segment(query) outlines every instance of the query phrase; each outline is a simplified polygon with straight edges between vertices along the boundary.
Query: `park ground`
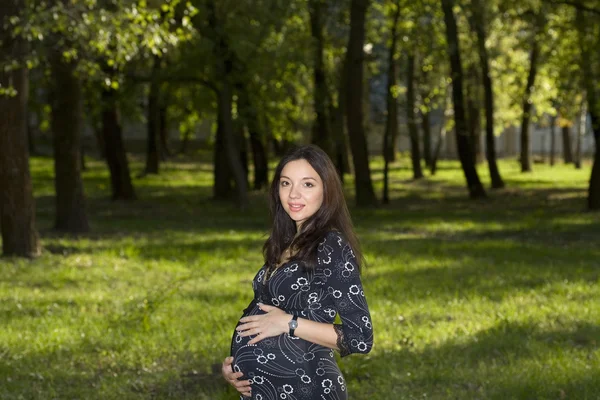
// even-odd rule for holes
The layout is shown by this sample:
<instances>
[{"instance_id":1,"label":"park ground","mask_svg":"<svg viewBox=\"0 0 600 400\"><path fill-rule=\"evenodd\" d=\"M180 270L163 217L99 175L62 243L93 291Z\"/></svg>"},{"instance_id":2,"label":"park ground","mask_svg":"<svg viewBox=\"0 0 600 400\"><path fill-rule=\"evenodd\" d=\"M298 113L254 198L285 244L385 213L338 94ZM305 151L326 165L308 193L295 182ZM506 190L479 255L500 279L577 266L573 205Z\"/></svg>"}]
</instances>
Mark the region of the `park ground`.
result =
<instances>
[{"instance_id":1,"label":"park ground","mask_svg":"<svg viewBox=\"0 0 600 400\"><path fill-rule=\"evenodd\" d=\"M600 399L600 214L585 212L585 198L591 165L588 161L580 171L568 166L534 165L534 173L521 174L516 160L503 160L499 165L508 188L489 193L487 201L468 200L458 162L442 161L437 176L413 182L406 154L392 167L392 204L366 210L350 208L368 261L362 277L375 328L375 346L367 356L354 355L340 360L352 400L423 399ZM53 233L54 198L52 159L37 157L31 160L38 224L45 252L36 260L0 259L0 399L199 399L220 400L237 398L220 376L220 363L228 353L232 330L251 297L251 279L262 264L261 246L267 235L268 218L264 192L252 192L250 209L238 212L233 205L211 201L212 166L202 158L184 158L164 163L160 175L134 179L139 199L136 203L111 203L107 168L101 161L89 159L84 176L92 233L76 238ZM381 194L382 162L376 159L371 165L377 193ZM143 160L132 159L133 176L143 168ZM478 166L483 182L489 182L485 164ZM350 188L347 193L350 205L354 194Z\"/></svg>"}]
</instances>

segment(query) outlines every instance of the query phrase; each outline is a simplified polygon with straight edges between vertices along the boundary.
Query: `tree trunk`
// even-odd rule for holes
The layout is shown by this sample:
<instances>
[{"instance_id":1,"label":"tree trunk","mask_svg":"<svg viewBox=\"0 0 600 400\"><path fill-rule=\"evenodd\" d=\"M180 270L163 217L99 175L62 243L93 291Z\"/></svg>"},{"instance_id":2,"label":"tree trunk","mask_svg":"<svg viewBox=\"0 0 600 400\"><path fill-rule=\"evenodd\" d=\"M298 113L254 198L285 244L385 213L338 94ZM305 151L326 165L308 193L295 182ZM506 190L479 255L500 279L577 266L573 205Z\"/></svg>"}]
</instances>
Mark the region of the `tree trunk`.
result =
<instances>
[{"instance_id":1,"label":"tree trunk","mask_svg":"<svg viewBox=\"0 0 600 400\"><path fill-rule=\"evenodd\" d=\"M551 119L550 132L550 166L554 166L555 162L556 146L556 137L555 133L556 129L556 118L554 115Z\"/></svg>"},{"instance_id":2,"label":"tree trunk","mask_svg":"<svg viewBox=\"0 0 600 400\"><path fill-rule=\"evenodd\" d=\"M235 141L234 146L238 151L239 158L242 168L245 182L247 187L249 187L249 158L247 142L245 132L245 127L242 123L238 117L235 121L232 117L232 124L234 131L234 137ZM239 107L239 103L237 106Z\"/></svg>"},{"instance_id":3,"label":"tree trunk","mask_svg":"<svg viewBox=\"0 0 600 400\"><path fill-rule=\"evenodd\" d=\"M452 75L452 93L454 109L456 143L459 157L461 164L467 183L469 194L471 198L482 198L487 196L481 183L474 163L468 136L468 132L465 115L462 84L463 76L460 55L460 50L455 17L453 13L454 0L442 0L442 4L444 15Z\"/></svg>"},{"instance_id":4,"label":"tree trunk","mask_svg":"<svg viewBox=\"0 0 600 400\"><path fill-rule=\"evenodd\" d=\"M136 200L136 195L131 180L128 162L123 142L123 137L119 114L115 97L115 92L109 88L105 88L102 93L103 108L102 111L101 141L104 146L102 150L110 172L111 187L112 193L112 200Z\"/></svg>"},{"instance_id":5,"label":"tree trunk","mask_svg":"<svg viewBox=\"0 0 600 400\"><path fill-rule=\"evenodd\" d=\"M435 175L437 168L437 161L438 161L442 145L446 133L445 122L444 120L440 128L440 132L436 146L434 151L430 168L430 172L432 176Z\"/></svg>"},{"instance_id":6,"label":"tree trunk","mask_svg":"<svg viewBox=\"0 0 600 400\"><path fill-rule=\"evenodd\" d=\"M596 96L590 97L590 93L594 90L588 90L588 101L592 122L593 132L595 140L595 149L592 170L588 192L588 208L591 210L600 210L600 110L598 110L600 107L596 101ZM596 104L596 107L592 108L592 104ZM589 86L590 89L595 86Z\"/></svg>"},{"instance_id":7,"label":"tree trunk","mask_svg":"<svg viewBox=\"0 0 600 400\"><path fill-rule=\"evenodd\" d=\"M563 126L562 129L563 151L563 159L565 164L573 163L573 155L571 143L571 130L569 126Z\"/></svg>"},{"instance_id":8,"label":"tree trunk","mask_svg":"<svg viewBox=\"0 0 600 400\"><path fill-rule=\"evenodd\" d=\"M167 115L167 107L163 105L159 109L159 126L160 150L160 159L163 161L167 160L171 156L171 152L169 146L168 130Z\"/></svg>"},{"instance_id":9,"label":"tree trunk","mask_svg":"<svg viewBox=\"0 0 600 400\"><path fill-rule=\"evenodd\" d=\"M397 101L395 94L395 87L397 83L397 63L396 58L397 36L397 27L400 14L400 8L398 3L396 3L392 20L391 33L391 42L388 54L388 74L387 97L387 115L383 141L384 175L383 197L382 200L384 204L389 204L389 164L393 156L394 149L391 146L392 138L397 134L398 128Z\"/></svg>"},{"instance_id":10,"label":"tree trunk","mask_svg":"<svg viewBox=\"0 0 600 400\"><path fill-rule=\"evenodd\" d=\"M156 75L160 67L160 58L156 55L153 62L152 73L148 97L147 114L147 145L146 164L144 172L146 174L159 174L159 169L158 138L160 126L160 108L159 101L160 83L157 79Z\"/></svg>"},{"instance_id":11,"label":"tree trunk","mask_svg":"<svg viewBox=\"0 0 600 400\"><path fill-rule=\"evenodd\" d=\"M346 113L346 94L345 90L347 69L345 60L340 63L339 79L337 91L338 93L337 99L338 103L336 107L330 97L329 102L332 134L335 144L335 157L334 162L343 185L344 182L344 174L351 173L349 150L345 121Z\"/></svg>"},{"instance_id":12,"label":"tree trunk","mask_svg":"<svg viewBox=\"0 0 600 400\"><path fill-rule=\"evenodd\" d=\"M267 155L260 131L257 111L250 99L248 91L244 83L238 83L236 86L238 93L238 111L247 127L250 141L250 145L253 157L254 175L254 190L259 190L264 187L268 187L268 160Z\"/></svg>"},{"instance_id":13,"label":"tree trunk","mask_svg":"<svg viewBox=\"0 0 600 400\"><path fill-rule=\"evenodd\" d=\"M432 142L431 133L430 112L428 111L422 112L421 113L421 126L423 134L422 142L423 144L423 159L427 167L431 167L432 157Z\"/></svg>"},{"instance_id":14,"label":"tree trunk","mask_svg":"<svg viewBox=\"0 0 600 400\"><path fill-rule=\"evenodd\" d=\"M442 116L442 120L440 125L440 129L437 143L435 147L430 168L430 172L432 176L436 174L437 164L441 150L442 144L445 138L446 134L446 122L448 97L446 94L442 108L443 111Z\"/></svg>"},{"instance_id":15,"label":"tree trunk","mask_svg":"<svg viewBox=\"0 0 600 400\"><path fill-rule=\"evenodd\" d=\"M532 171L531 154L531 142L529 133L529 129L532 105L531 96L534 86L537 73L538 60L539 56L539 45L537 37L534 36L530 56L530 67L527 80L527 85L525 89L523 104L523 111L520 140L521 148L520 156L521 170L523 172L528 172Z\"/></svg>"},{"instance_id":16,"label":"tree trunk","mask_svg":"<svg viewBox=\"0 0 600 400\"><path fill-rule=\"evenodd\" d=\"M486 46L486 32L485 19L483 14L484 10L480 0L473 0L473 21L472 25L475 31L477 38L477 45L480 63L484 93L485 116L486 124L485 128L486 132L486 155L491 181L491 188L496 189L503 188L505 185L498 169L496 157L494 127L494 102L493 85L490 73L488 52Z\"/></svg>"},{"instance_id":17,"label":"tree trunk","mask_svg":"<svg viewBox=\"0 0 600 400\"><path fill-rule=\"evenodd\" d=\"M232 92L231 85L225 78L218 93L218 103L219 121L222 125L221 130L223 137L223 143L227 157L229 170L234 180L237 197L237 202L240 208L245 209L248 205L247 182L247 176L244 172L244 168L240 159L240 150L236 145L232 115Z\"/></svg>"},{"instance_id":18,"label":"tree trunk","mask_svg":"<svg viewBox=\"0 0 600 400\"><path fill-rule=\"evenodd\" d=\"M419 142L418 131L416 120L415 110L416 106L414 84L415 79L414 75L415 65L415 57L412 53L408 55L407 64L407 81L406 104L406 108L407 122L410 140L411 150L411 156L413 175L413 179L419 179L423 178L423 174L421 166L421 159Z\"/></svg>"},{"instance_id":19,"label":"tree trunk","mask_svg":"<svg viewBox=\"0 0 600 400\"><path fill-rule=\"evenodd\" d=\"M234 194L232 180L232 176L229 165L225 143L223 129L224 124L221 121L221 114L219 111L218 116L213 158L214 171L213 192L213 198L217 200L227 200L233 198Z\"/></svg>"},{"instance_id":20,"label":"tree trunk","mask_svg":"<svg viewBox=\"0 0 600 400\"><path fill-rule=\"evenodd\" d=\"M0 87L5 88L12 87L18 92L14 97L0 95L0 109L2 113L0 120L0 225L2 241L3 256L35 257L40 254L40 244L38 235L35 225L35 207L29 165L29 154L27 128L27 107L29 87L28 70L26 66L22 65L17 68L8 69L0 68ZM10 30L3 30L0 39L0 64L15 60L21 61L22 55L28 53L25 40L12 38ZM25 7L22 1L11 1L0 7L0 22L10 16L18 14L19 10Z\"/></svg>"},{"instance_id":21,"label":"tree trunk","mask_svg":"<svg viewBox=\"0 0 600 400\"><path fill-rule=\"evenodd\" d=\"M477 69L472 65L471 65L468 72L468 77L466 86L467 88L466 112L468 124L469 139L471 146L471 150L473 157L473 162L476 164L480 163L483 159L481 151L480 139L481 131L481 114L479 106L480 101L479 87L478 82L479 78Z\"/></svg>"},{"instance_id":22,"label":"tree trunk","mask_svg":"<svg viewBox=\"0 0 600 400\"><path fill-rule=\"evenodd\" d=\"M79 233L88 232L90 228L86 212L86 203L81 175L80 152L80 137L83 126L83 103L81 83L75 75L75 64L67 62L63 59L62 53L58 51L52 57L51 61L52 77L54 84L52 95L51 127L53 134L54 161L55 171L56 209L55 229L71 233Z\"/></svg>"},{"instance_id":23,"label":"tree trunk","mask_svg":"<svg viewBox=\"0 0 600 400\"><path fill-rule=\"evenodd\" d=\"M587 112L585 100L582 103L580 110L580 114L577 119L576 140L576 145L575 160L574 164L576 169L581 169L582 165L582 139L585 135L586 129L586 120Z\"/></svg>"},{"instance_id":24,"label":"tree trunk","mask_svg":"<svg viewBox=\"0 0 600 400\"><path fill-rule=\"evenodd\" d=\"M581 9L577 9L576 16L576 22L579 32L579 43L582 56L581 60L584 80L584 85L586 89L588 109L591 116L595 147L592 169L588 191L588 209L593 210L600 210L600 106L597 89L596 81L597 77L593 76L591 50L587 42L587 33L586 29L589 22ZM594 46L591 48L597 49L600 44L600 38L593 38Z\"/></svg>"},{"instance_id":25,"label":"tree trunk","mask_svg":"<svg viewBox=\"0 0 600 400\"><path fill-rule=\"evenodd\" d=\"M259 135L256 131L249 129L250 139L250 145L252 150L254 170L254 190L259 190L268 187L268 159L265 147Z\"/></svg>"},{"instance_id":26,"label":"tree trunk","mask_svg":"<svg viewBox=\"0 0 600 400\"><path fill-rule=\"evenodd\" d=\"M246 209L249 203L247 185L247 180L244 174L244 169L239 156L240 149L236 145L232 114L233 92L231 80L233 72L233 55L225 37L224 32L217 19L215 0L209 0L207 3L207 19L212 32L215 36L214 56L219 74L218 79L220 86L217 92L217 102L219 130L222 136L222 143L227 159L230 173L234 180L236 188L238 206L242 209Z\"/></svg>"},{"instance_id":27,"label":"tree trunk","mask_svg":"<svg viewBox=\"0 0 600 400\"><path fill-rule=\"evenodd\" d=\"M106 159L106 155L105 150L106 147L104 139L103 132L102 123L98 123L93 125L94 136L96 140L96 145L99 157L99 158L104 159Z\"/></svg>"},{"instance_id":28,"label":"tree trunk","mask_svg":"<svg viewBox=\"0 0 600 400\"><path fill-rule=\"evenodd\" d=\"M314 62L313 73L314 85L313 96L315 115L315 119L312 130L312 143L323 149L330 157L333 161L335 159L334 148L329 122L327 101L328 97L328 91L323 58L324 44L323 33L322 12L324 4L322 0L309 0L309 13L310 17L311 33L313 41L313 58Z\"/></svg>"},{"instance_id":29,"label":"tree trunk","mask_svg":"<svg viewBox=\"0 0 600 400\"><path fill-rule=\"evenodd\" d=\"M368 0L351 0L350 33L346 57L347 63L346 89L347 97L347 123L354 166L356 194L356 205L361 206L372 206L378 204L375 196L371 179L368 155L368 150L364 127L363 112L363 65L364 61L363 50L365 35L365 21L368 4Z\"/></svg>"}]
</instances>

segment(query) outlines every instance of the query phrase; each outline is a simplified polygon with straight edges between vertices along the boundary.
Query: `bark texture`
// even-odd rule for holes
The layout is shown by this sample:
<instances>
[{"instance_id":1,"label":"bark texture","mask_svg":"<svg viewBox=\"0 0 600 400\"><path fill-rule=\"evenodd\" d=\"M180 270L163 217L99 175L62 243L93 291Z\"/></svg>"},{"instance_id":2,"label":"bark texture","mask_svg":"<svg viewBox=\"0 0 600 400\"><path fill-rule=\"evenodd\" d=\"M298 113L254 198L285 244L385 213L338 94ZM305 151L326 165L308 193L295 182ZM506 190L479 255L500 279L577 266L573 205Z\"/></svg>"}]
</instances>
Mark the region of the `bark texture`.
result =
<instances>
[{"instance_id":1,"label":"bark texture","mask_svg":"<svg viewBox=\"0 0 600 400\"><path fill-rule=\"evenodd\" d=\"M77 234L90 231L86 210L86 202L81 174L80 137L83 126L82 91L81 82L75 74L76 64L63 59L61 52L52 55L51 66L54 85L52 96L51 127L53 134L54 162L55 170L56 208L55 230Z\"/></svg>"},{"instance_id":2,"label":"bark texture","mask_svg":"<svg viewBox=\"0 0 600 400\"><path fill-rule=\"evenodd\" d=\"M483 12L482 0L473 0L473 25L477 38L477 46L482 75L482 80L484 92L485 120L485 140L486 146L485 150L491 181L491 185L492 189L499 189L504 187L505 185L498 168L495 145L494 124L494 103L493 84L490 73L488 52L485 44L487 36L486 30L485 19Z\"/></svg>"},{"instance_id":3,"label":"bark texture","mask_svg":"<svg viewBox=\"0 0 600 400\"><path fill-rule=\"evenodd\" d=\"M595 147L594 156L588 191L588 210L600 210L600 106L596 83L599 77L594 75L594 70L592 66L591 46L588 44L586 28L587 21L583 11L578 8L576 18L579 31L580 48L582 53L582 66L587 97L588 108L592 122L592 127L595 143ZM591 42L595 42L596 46L600 45L600 37L594 37Z\"/></svg>"},{"instance_id":4,"label":"bark texture","mask_svg":"<svg viewBox=\"0 0 600 400\"><path fill-rule=\"evenodd\" d=\"M35 225L35 203L32 192L32 186L29 165L29 152L27 127L28 71L25 66L7 71L0 67L0 86L4 88L12 86L17 92L16 97L0 96L0 109L2 113L0 120L0 224L3 255L9 256L30 257L38 256L40 252L40 244L38 235ZM0 50L0 63L9 60L19 60L21 55L25 54L28 48L23 40L11 38L9 32L3 30L0 39L2 43ZM0 8L0 23L7 17L17 14L18 10L24 7L23 1L9 1Z\"/></svg>"},{"instance_id":5,"label":"bark texture","mask_svg":"<svg viewBox=\"0 0 600 400\"><path fill-rule=\"evenodd\" d=\"M456 143L460 161L467 183L467 187L471 198L478 198L487 197L475 168L469 139L464 106L463 81L463 75L460 54L460 49L455 17L453 13L454 0L442 0L442 6L444 14L452 75L452 94L454 110Z\"/></svg>"},{"instance_id":6,"label":"bark texture","mask_svg":"<svg viewBox=\"0 0 600 400\"><path fill-rule=\"evenodd\" d=\"M356 195L356 205L361 206L375 206L377 202L373 188L370 172L367 143L365 134L363 112L363 94L364 60L363 49L365 37L365 20L369 0L351 0L350 32L346 58L347 62L347 82L346 86L347 94L347 124L354 166Z\"/></svg>"},{"instance_id":7,"label":"bark texture","mask_svg":"<svg viewBox=\"0 0 600 400\"><path fill-rule=\"evenodd\" d=\"M110 173L112 196L112 200L136 200L136 195L131 179L129 166L123 142L123 137L121 123L114 92L110 89L105 89L102 94L103 105L102 116L102 143L104 146L103 151Z\"/></svg>"},{"instance_id":8,"label":"bark texture","mask_svg":"<svg viewBox=\"0 0 600 400\"><path fill-rule=\"evenodd\" d=\"M388 53L388 73L387 96L387 115L383 141L384 173L384 182L382 203L389 204L389 163L392 161L395 150L392 146L392 138L397 135L398 127L398 123L397 100L394 92L397 81L397 62L396 58L397 38L397 27L400 14L400 9L399 4L395 4L396 8L392 18L391 37L391 42Z\"/></svg>"},{"instance_id":9,"label":"bark texture","mask_svg":"<svg viewBox=\"0 0 600 400\"><path fill-rule=\"evenodd\" d=\"M407 75L406 110L408 128L409 132L411 152L411 156L413 175L413 179L419 179L423 178L423 174L421 166L421 160L418 131L416 119L416 114L415 110L416 106L414 83L415 83L415 58L413 54L409 54L407 60Z\"/></svg>"},{"instance_id":10,"label":"bark texture","mask_svg":"<svg viewBox=\"0 0 600 400\"><path fill-rule=\"evenodd\" d=\"M322 0L309 0L309 13L310 17L311 33L313 41L313 98L315 115L315 119L312 130L312 143L321 147L334 161L335 157L334 141L331 134L330 121L328 114L328 92L323 55L324 49L323 26L323 9L325 5Z\"/></svg>"},{"instance_id":11,"label":"bark texture","mask_svg":"<svg viewBox=\"0 0 600 400\"><path fill-rule=\"evenodd\" d=\"M540 51L540 47L536 29L533 36L530 54L530 66L527 79L526 87L524 92L522 109L523 109L521 126L520 143L521 149L520 154L521 172L528 172L532 171L531 152L531 141L529 133L532 104L531 95L534 87L537 74Z\"/></svg>"}]
</instances>

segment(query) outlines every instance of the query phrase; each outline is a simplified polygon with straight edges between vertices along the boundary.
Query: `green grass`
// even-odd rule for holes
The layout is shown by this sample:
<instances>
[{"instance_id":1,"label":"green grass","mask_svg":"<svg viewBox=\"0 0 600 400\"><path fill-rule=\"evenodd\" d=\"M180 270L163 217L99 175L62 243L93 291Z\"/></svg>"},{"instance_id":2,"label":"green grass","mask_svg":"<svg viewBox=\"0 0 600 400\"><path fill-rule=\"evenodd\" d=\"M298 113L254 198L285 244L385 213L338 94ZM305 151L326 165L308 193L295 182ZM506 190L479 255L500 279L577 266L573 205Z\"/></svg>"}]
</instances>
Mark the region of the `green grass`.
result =
<instances>
[{"instance_id":1,"label":"green grass","mask_svg":"<svg viewBox=\"0 0 600 400\"><path fill-rule=\"evenodd\" d=\"M490 194L488 201L468 201L457 162L442 161L437 175L416 183L412 181L405 155L392 170L392 204L369 210L351 209L368 262L363 277L375 327L375 346L369 356L356 355L340 360L352 400L415 399L600 399L600 215L584 211L590 164L578 171L569 166L534 166L536 172L520 175L516 161L504 161L499 165L509 188ZM235 399L235 392L220 378L220 363L228 353L233 326L252 296L250 282L262 262L261 247L269 226L264 193L251 193L251 208L243 212L209 200L212 177L209 164L184 160L163 164L161 175L134 179L140 201L128 204L109 202L108 172L102 162L90 160L84 175L92 233L74 239L51 232L54 210L52 159L34 158L31 163L44 254L36 260L0 259L0 399ZM376 191L381 192L382 164L376 159L372 165ZM141 160L133 160L133 176L142 169ZM484 164L478 168L484 182L489 182Z\"/></svg>"}]
</instances>

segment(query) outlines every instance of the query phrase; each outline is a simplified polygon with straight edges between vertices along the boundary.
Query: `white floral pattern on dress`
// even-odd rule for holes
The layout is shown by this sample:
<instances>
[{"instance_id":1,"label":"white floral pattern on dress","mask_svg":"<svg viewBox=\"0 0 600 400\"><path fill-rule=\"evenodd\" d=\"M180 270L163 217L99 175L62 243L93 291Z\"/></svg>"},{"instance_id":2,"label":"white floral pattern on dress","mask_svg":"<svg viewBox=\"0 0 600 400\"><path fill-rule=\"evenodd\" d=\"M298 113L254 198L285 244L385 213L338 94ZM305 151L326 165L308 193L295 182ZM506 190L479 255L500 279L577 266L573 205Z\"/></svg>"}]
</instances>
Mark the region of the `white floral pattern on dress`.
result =
<instances>
[{"instance_id":1,"label":"white floral pattern on dress","mask_svg":"<svg viewBox=\"0 0 600 400\"><path fill-rule=\"evenodd\" d=\"M354 254L348 243L336 232L330 232L318 246L317 265L314 269L303 269L301 263L291 261L276 270L267 282L263 281L266 266L262 267L253 280L254 299L244 312L244 316L263 314L255 303L260 302L274 305L289 313L317 322L332 323L338 313L343 324L333 326L338 336L337 344L342 357L352 353L369 353L373 343L373 328ZM346 384L331 349L285 334L263 340L253 345L248 345L248 341L255 336L240 337L235 330L232 340L231 354L234 358L234 370L243 372L242 380L250 379L252 383L252 400L274 400L278 399L297 400L347 400Z\"/></svg>"}]
</instances>

